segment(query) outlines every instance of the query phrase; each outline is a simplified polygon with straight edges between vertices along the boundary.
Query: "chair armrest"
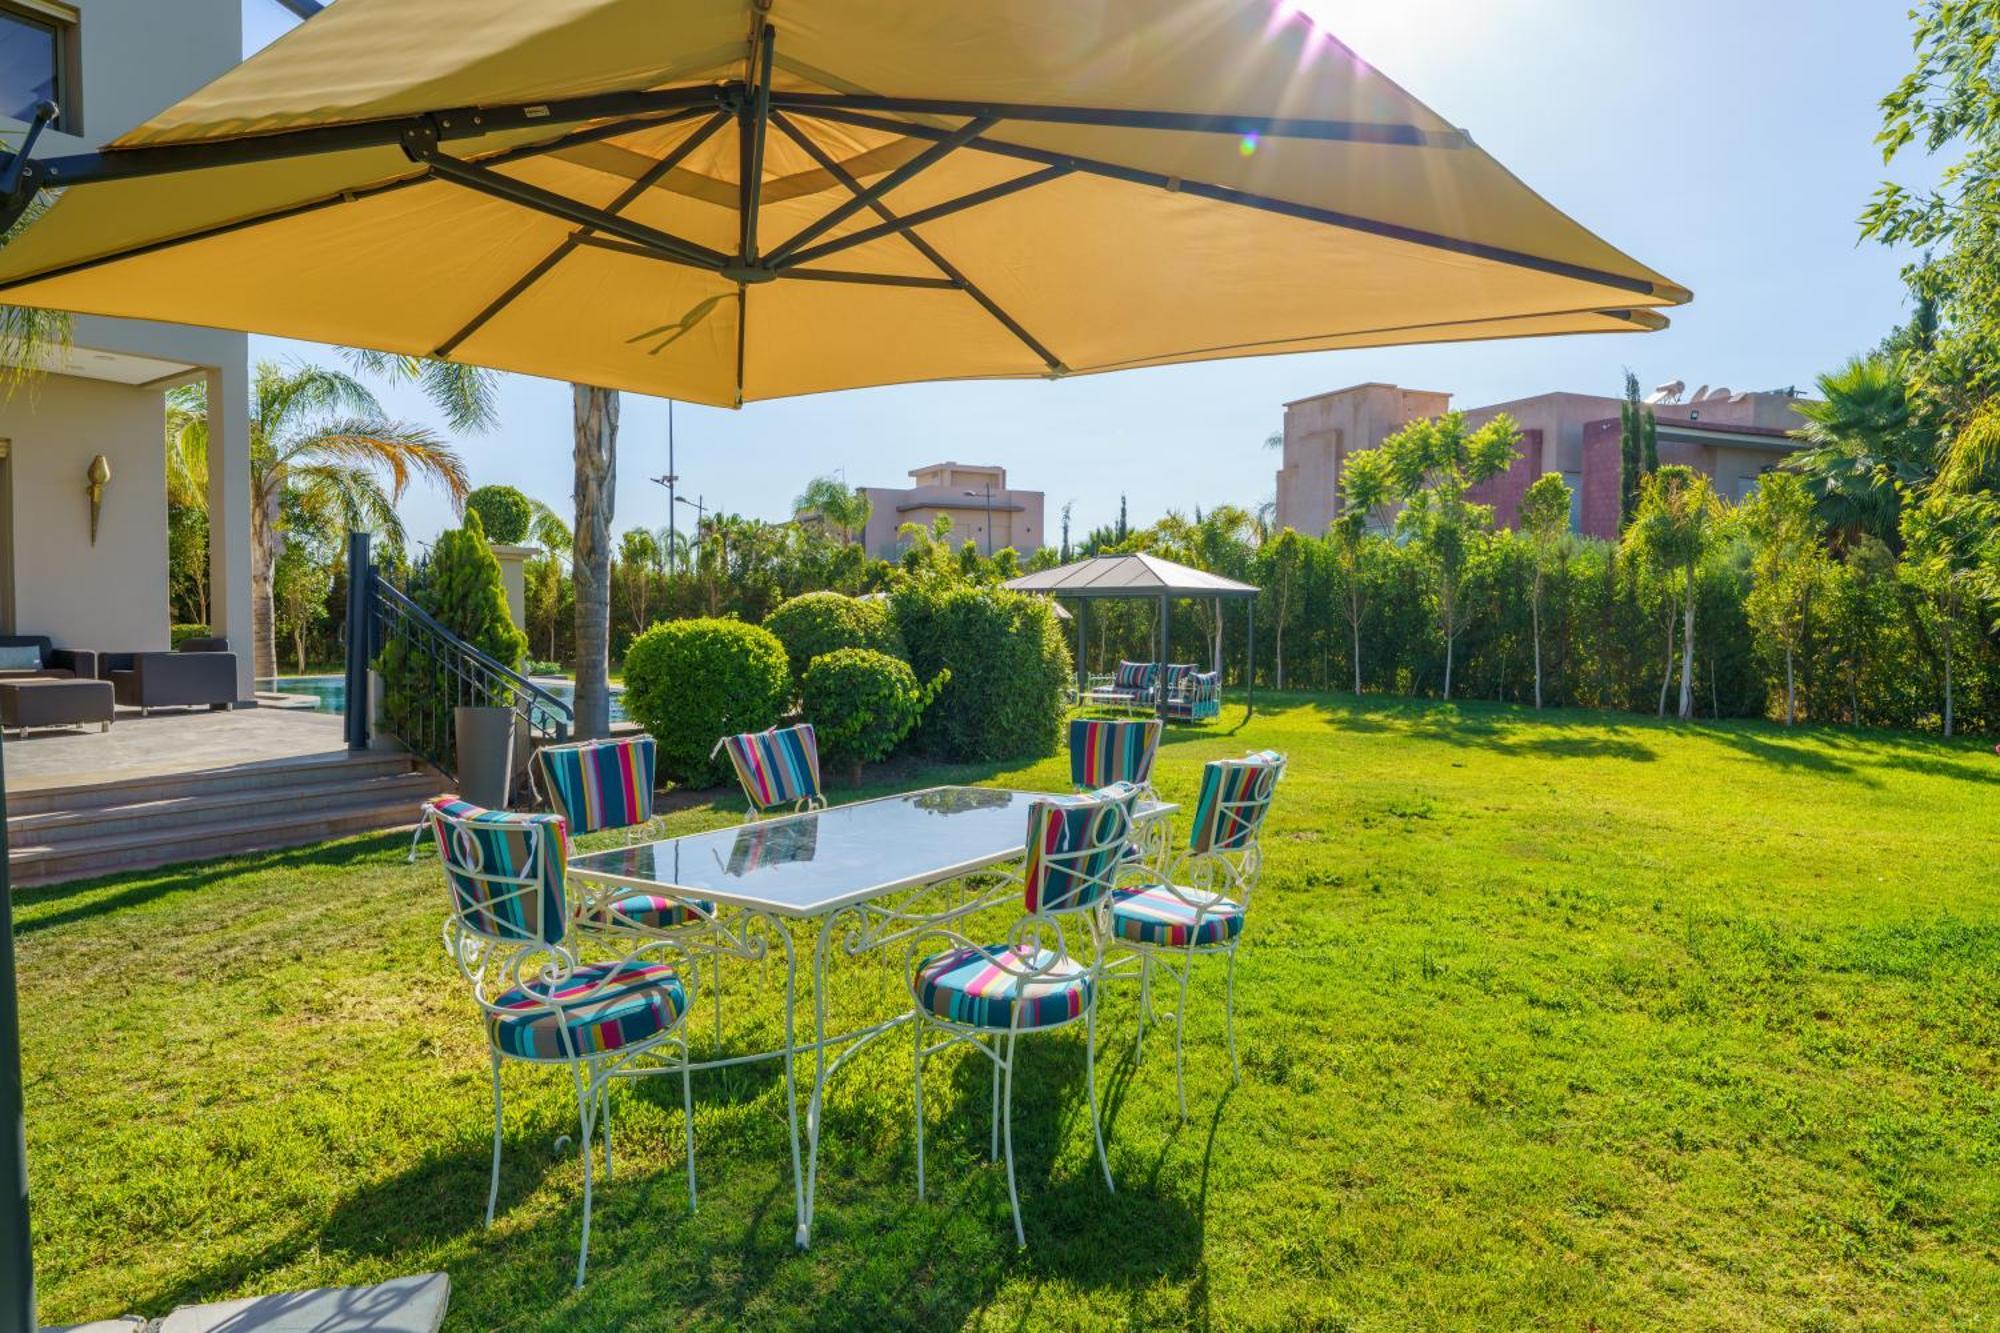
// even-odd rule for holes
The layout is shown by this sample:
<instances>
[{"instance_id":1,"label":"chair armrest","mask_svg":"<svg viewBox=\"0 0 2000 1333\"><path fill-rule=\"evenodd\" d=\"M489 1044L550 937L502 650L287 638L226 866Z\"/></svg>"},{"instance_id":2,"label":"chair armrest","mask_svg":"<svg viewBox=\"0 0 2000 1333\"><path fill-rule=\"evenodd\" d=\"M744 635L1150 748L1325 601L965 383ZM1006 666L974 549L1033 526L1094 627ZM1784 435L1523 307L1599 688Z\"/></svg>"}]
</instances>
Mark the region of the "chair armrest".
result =
<instances>
[{"instance_id":1,"label":"chair armrest","mask_svg":"<svg viewBox=\"0 0 2000 1333\"><path fill-rule=\"evenodd\" d=\"M58 649L50 650L46 665L70 669L76 679L89 680L98 678L99 656L95 651L78 649Z\"/></svg>"}]
</instances>

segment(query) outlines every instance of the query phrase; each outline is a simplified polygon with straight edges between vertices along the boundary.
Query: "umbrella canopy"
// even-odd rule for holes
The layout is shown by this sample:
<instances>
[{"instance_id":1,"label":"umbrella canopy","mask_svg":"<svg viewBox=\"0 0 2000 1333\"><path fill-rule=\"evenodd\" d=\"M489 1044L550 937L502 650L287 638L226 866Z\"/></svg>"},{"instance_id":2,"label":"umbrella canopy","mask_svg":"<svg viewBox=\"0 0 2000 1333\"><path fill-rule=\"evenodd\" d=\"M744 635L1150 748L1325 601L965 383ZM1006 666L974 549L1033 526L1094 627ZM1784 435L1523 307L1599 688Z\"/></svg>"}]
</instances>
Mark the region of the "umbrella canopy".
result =
<instances>
[{"instance_id":1,"label":"umbrella canopy","mask_svg":"<svg viewBox=\"0 0 2000 1333\"><path fill-rule=\"evenodd\" d=\"M0 302L215 326L424 355L715 404L926 378L1054 376L1222 357L1445 340L1654 329L1690 294L1565 217L1438 115L1362 61L1284 0L674 0L344 0L96 154L27 163L0 221L52 186L62 197L0 253Z\"/></svg>"},{"instance_id":2,"label":"umbrella canopy","mask_svg":"<svg viewBox=\"0 0 2000 1333\"><path fill-rule=\"evenodd\" d=\"M1155 597L1206 599L1256 597L1259 588L1145 553L1090 557L1062 566L1017 577L1002 584L1007 589L1058 597L1086 599Z\"/></svg>"}]
</instances>

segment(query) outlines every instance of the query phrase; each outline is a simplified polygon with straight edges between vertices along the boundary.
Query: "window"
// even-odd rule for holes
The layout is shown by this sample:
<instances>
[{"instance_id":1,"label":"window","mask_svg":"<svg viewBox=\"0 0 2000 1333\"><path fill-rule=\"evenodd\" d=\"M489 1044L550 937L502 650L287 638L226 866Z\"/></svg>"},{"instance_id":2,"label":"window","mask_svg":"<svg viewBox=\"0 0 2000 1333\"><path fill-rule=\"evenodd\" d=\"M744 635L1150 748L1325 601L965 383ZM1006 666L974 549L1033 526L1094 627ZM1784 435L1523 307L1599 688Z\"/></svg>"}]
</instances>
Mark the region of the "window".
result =
<instances>
[{"instance_id":1,"label":"window","mask_svg":"<svg viewBox=\"0 0 2000 1333\"><path fill-rule=\"evenodd\" d=\"M36 106L45 101L55 102L61 113L57 126L71 133L77 132L71 63L75 55L75 22L64 20L56 7L37 4L0 4L0 115L25 122L32 119Z\"/></svg>"}]
</instances>

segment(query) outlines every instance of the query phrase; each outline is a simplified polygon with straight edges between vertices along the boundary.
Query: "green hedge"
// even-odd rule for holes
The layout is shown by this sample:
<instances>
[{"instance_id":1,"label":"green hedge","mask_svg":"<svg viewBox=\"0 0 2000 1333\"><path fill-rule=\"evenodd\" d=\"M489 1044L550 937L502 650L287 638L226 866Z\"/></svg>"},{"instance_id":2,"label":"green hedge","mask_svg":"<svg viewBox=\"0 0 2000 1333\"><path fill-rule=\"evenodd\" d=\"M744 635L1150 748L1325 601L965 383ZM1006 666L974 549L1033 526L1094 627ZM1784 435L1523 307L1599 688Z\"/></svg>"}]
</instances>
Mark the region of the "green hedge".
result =
<instances>
[{"instance_id":1,"label":"green hedge","mask_svg":"<svg viewBox=\"0 0 2000 1333\"><path fill-rule=\"evenodd\" d=\"M1061 746L1073 660L1052 608L1046 600L989 588L911 582L892 596L893 618L908 648L910 663L919 679L950 673L936 705L930 708L912 739L915 749L954 761L992 761L1053 755Z\"/></svg>"},{"instance_id":2,"label":"green hedge","mask_svg":"<svg viewBox=\"0 0 2000 1333\"><path fill-rule=\"evenodd\" d=\"M688 787L712 786L725 781L731 773L726 759L709 757L719 737L772 727L782 718L790 703L791 685L784 648L768 630L725 618L659 622L633 640L623 662L625 712L657 739L660 774Z\"/></svg>"},{"instance_id":3,"label":"green hedge","mask_svg":"<svg viewBox=\"0 0 2000 1333\"><path fill-rule=\"evenodd\" d=\"M190 623L170 625L170 646L177 647L186 640L212 637L210 625Z\"/></svg>"},{"instance_id":4,"label":"green hedge","mask_svg":"<svg viewBox=\"0 0 2000 1333\"><path fill-rule=\"evenodd\" d=\"M840 649L865 649L901 658L907 651L885 600L863 600L830 591L816 591L793 597L780 605L764 620L764 625L785 647L793 678L801 686L814 658Z\"/></svg>"}]
</instances>

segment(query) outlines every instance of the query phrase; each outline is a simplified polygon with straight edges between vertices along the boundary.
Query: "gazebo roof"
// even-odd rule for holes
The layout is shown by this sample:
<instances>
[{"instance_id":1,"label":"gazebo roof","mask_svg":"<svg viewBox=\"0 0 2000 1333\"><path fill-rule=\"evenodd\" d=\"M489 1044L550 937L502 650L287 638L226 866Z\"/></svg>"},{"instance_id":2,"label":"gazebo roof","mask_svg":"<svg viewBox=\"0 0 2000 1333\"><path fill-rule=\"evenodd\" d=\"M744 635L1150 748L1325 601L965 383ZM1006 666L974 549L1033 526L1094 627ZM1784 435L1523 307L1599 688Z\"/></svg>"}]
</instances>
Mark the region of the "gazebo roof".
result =
<instances>
[{"instance_id":1,"label":"gazebo roof","mask_svg":"<svg viewBox=\"0 0 2000 1333\"><path fill-rule=\"evenodd\" d=\"M1166 596L1180 598L1240 598L1257 596L1259 588L1145 553L1091 557L1049 570L1022 575L1003 584L1009 590L1072 598L1131 598Z\"/></svg>"}]
</instances>

